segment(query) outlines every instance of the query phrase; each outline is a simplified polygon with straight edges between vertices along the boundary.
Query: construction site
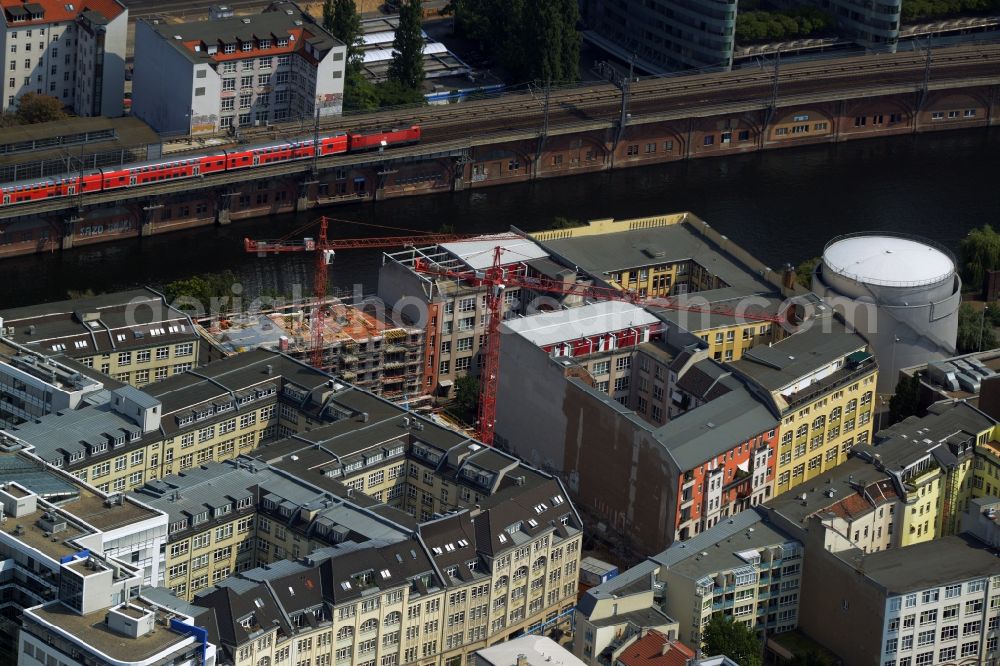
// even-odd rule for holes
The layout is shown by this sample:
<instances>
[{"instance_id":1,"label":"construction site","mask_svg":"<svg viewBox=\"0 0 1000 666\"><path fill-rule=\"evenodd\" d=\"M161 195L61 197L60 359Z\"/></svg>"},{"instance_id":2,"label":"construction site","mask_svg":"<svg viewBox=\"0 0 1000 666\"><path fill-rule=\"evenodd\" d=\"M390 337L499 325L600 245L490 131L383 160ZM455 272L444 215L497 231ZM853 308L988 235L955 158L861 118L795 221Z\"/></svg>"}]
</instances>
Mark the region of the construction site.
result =
<instances>
[{"instance_id":1,"label":"construction site","mask_svg":"<svg viewBox=\"0 0 1000 666\"><path fill-rule=\"evenodd\" d=\"M411 407L417 407L429 402L431 397L423 394L421 383L425 331L415 327L401 327L383 320L338 298L328 297L321 302L323 312L320 336L320 367L353 384L394 402L405 402ZM234 315L203 322L199 331L212 344L228 355L259 348L281 351L309 363L313 363L315 332L313 321L314 302L267 313Z\"/></svg>"}]
</instances>

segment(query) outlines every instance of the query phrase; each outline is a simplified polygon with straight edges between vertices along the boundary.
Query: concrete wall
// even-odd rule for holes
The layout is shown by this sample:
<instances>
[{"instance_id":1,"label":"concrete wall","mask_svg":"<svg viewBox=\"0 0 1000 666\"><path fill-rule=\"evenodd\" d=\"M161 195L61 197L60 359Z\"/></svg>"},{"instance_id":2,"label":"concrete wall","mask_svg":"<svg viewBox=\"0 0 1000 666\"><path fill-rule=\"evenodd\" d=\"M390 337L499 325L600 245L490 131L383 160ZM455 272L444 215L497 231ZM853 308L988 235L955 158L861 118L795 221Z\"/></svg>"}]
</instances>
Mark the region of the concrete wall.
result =
<instances>
[{"instance_id":1,"label":"concrete wall","mask_svg":"<svg viewBox=\"0 0 1000 666\"><path fill-rule=\"evenodd\" d=\"M157 132L188 132L193 99L190 92L194 87L194 68L191 62L158 34L153 27L143 21L138 21L135 28L135 35L132 114L150 124Z\"/></svg>"},{"instance_id":2,"label":"concrete wall","mask_svg":"<svg viewBox=\"0 0 1000 666\"><path fill-rule=\"evenodd\" d=\"M343 108L343 99L345 76L346 52L346 46L342 45L330 50L322 60L318 63L316 71L315 105L319 110L319 114L323 117L341 115Z\"/></svg>"},{"instance_id":3,"label":"concrete wall","mask_svg":"<svg viewBox=\"0 0 1000 666\"><path fill-rule=\"evenodd\" d=\"M100 115L114 117L121 116L124 111L124 102L126 46L129 19L127 8L117 17L107 24L105 36L102 89L100 107L101 111Z\"/></svg>"},{"instance_id":4,"label":"concrete wall","mask_svg":"<svg viewBox=\"0 0 1000 666\"><path fill-rule=\"evenodd\" d=\"M808 561L803 569L801 598L807 601L799 606L799 627L808 635L837 654L845 663L854 666L878 666L880 662L886 601L884 593L852 567L826 550L823 545L824 531L814 518L807 533L805 550Z\"/></svg>"},{"instance_id":5,"label":"concrete wall","mask_svg":"<svg viewBox=\"0 0 1000 666\"><path fill-rule=\"evenodd\" d=\"M561 365L537 346L503 326L501 330L500 359L495 435L497 444L509 449L531 465L562 475L566 470L566 415L557 408L565 401L567 382Z\"/></svg>"}]
</instances>

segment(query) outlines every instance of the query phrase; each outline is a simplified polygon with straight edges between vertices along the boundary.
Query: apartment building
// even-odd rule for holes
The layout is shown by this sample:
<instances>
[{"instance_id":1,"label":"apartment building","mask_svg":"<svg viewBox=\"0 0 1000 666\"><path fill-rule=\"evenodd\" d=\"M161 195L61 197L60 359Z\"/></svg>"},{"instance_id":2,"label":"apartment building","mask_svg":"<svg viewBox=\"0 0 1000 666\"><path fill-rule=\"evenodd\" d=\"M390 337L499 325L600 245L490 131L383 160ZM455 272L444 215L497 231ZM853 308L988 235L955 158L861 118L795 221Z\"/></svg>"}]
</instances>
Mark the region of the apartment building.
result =
<instances>
[{"instance_id":1,"label":"apartment building","mask_svg":"<svg viewBox=\"0 0 1000 666\"><path fill-rule=\"evenodd\" d=\"M783 274L778 275L713 230L709 225L689 212L645 218L592 220L586 226L530 234L556 261L567 266L573 266L599 284L629 291L650 300L647 304L652 312L699 336L708 344L710 357L720 361L738 360L748 348L780 340L785 334L784 327L758 317L779 316L782 293L793 293L782 285ZM657 307L657 299L669 299L683 309ZM685 311L686 304L698 309Z\"/></svg>"},{"instance_id":2,"label":"apartment building","mask_svg":"<svg viewBox=\"0 0 1000 666\"><path fill-rule=\"evenodd\" d=\"M10 342L45 356L65 356L116 380L139 387L188 370L208 360L208 351L200 346L200 340L190 316L168 304L162 295L150 289L139 289L98 296L17 308L0 311L0 334Z\"/></svg>"},{"instance_id":3,"label":"apartment building","mask_svg":"<svg viewBox=\"0 0 1000 666\"><path fill-rule=\"evenodd\" d=\"M996 443L994 437L996 421L966 402L942 402L931 406L927 415L922 418L912 417L879 432L874 446L861 448L856 454L872 462L898 481L907 505L908 528L902 536L902 546L959 533L960 516L968 507L970 499L987 495L984 480L995 467L991 459L995 459Z\"/></svg>"},{"instance_id":4,"label":"apartment building","mask_svg":"<svg viewBox=\"0 0 1000 666\"><path fill-rule=\"evenodd\" d=\"M630 393L631 364L637 347L659 337L663 324L657 317L634 305L619 301L607 301L510 320L503 327L504 334L513 333L521 340L536 346L546 355L558 361L565 359L587 371L596 389L624 404L628 404ZM519 382L531 382L530 375L513 371L512 380Z\"/></svg>"},{"instance_id":5,"label":"apartment building","mask_svg":"<svg viewBox=\"0 0 1000 666\"><path fill-rule=\"evenodd\" d=\"M907 504L905 487L899 488L890 474L853 453L845 462L806 482L802 483L766 503L770 519L789 532L804 540L806 531L819 530L824 534L824 548L833 551L855 548L867 553L902 547L911 522Z\"/></svg>"},{"instance_id":6,"label":"apartment building","mask_svg":"<svg viewBox=\"0 0 1000 666\"><path fill-rule=\"evenodd\" d=\"M220 647L232 663L310 663L465 664L476 650L523 632L527 627L542 627L565 619L575 604L581 535L579 519L557 480L511 462L513 475L497 479L497 490L474 506L400 529L403 534L354 543L336 537L352 524L347 520L330 533L327 543L299 561L282 561L238 573L195 595L192 603L233 621L218 623ZM262 512L274 527L301 525L310 506L306 505L291 519L279 521L276 514ZM385 507L357 508L355 520L388 515ZM494 452L481 450L464 452L472 458ZM323 521L315 518L312 529L322 527ZM289 505L282 500L277 510Z\"/></svg>"},{"instance_id":7,"label":"apartment building","mask_svg":"<svg viewBox=\"0 0 1000 666\"><path fill-rule=\"evenodd\" d=\"M109 402L56 413L6 430L3 436L9 444L29 448L48 463L65 470L105 492L120 492L139 486L146 482L211 461L233 458L269 440L320 422L324 402L337 386L328 375L281 354L259 350L217 361L197 371L188 371L147 387L145 391L126 385L111 392ZM298 426L300 412L312 415Z\"/></svg>"},{"instance_id":8,"label":"apartment building","mask_svg":"<svg viewBox=\"0 0 1000 666\"><path fill-rule=\"evenodd\" d=\"M853 447L871 442L875 386L879 369L865 341L858 333L849 332L841 321L820 309L820 315L801 331L769 346L758 346L746 352L741 360L729 364L729 369L770 396L781 418L781 435L777 455L775 494L779 494L843 462Z\"/></svg>"},{"instance_id":9,"label":"apartment building","mask_svg":"<svg viewBox=\"0 0 1000 666\"><path fill-rule=\"evenodd\" d=\"M488 320L485 288L474 287L452 277L421 273L416 269L421 261L437 270L468 272L481 271L492 266L496 248L500 248L500 260L505 269L518 276L538 275L530 265L534 263L544 271L551 262L542 262L548 256L538 245L527 239L462 241L384 254L379 276L378 296L395 318L425 329L423 384L425 392L444 398L451 397L455 379L469 374L476 376L482 363L480 349L484 343ZM504 318L529 307L529 295L514 287L504 290ZM549 301L558 305L560 300Z\"/></svg>"},{"instance_id":10,"label":"apartment building","mask_svg":"<svg viewBox=\"0 0 1000 666\"><path fill-rule=\"evenodd\" d=\"M578 606L576 639L573 653L591 664L613 663L627 644L644 629L654 629L694 647L701 647L703 629L714 615L723 615L757 630L766 630L769 635L790 630L797 627L804 551L801 541L767 521L763 508L753 508L717 524L687 541L675 544L605 583L586 591Z\"/></svg>"},{"instance_id":11,"label":"apartment building","mask_svg":"<svg viewBox=\"0 0 1000 666\"><path fill-rule=\"evenodd\" d=\"M702 340L631 305L612 301L507 321L502 327L501 364L497 398L496 443L533 464L561 475L594 525L633 547L648 552L699 533L720 520L772 497L779 418L766 396L757 395L733 375L725 375L707 403L664 422L676 372L692 373L699 363L689 363L705 345ZM610 391L599 379L614 366L618 391ZM620 333L630 336L623 344L615 337ZM601 343L608 351L590 354Z\"/></svg>"},{"instance_id":12,"label":"apartment building","mask_svg":"<svg viewBox=\"0 0 1000 666\"><path fill-rule=\"evenodd\" d=\"M136 24L132 113L160 132L209 133L291 120L340 115L342 110L346 47L291 1L274 2L260 15L223 18L177 24L143 20Z\"/></svg>"},{"instance_id":13,"label":"apartment building","mask_svg":"<svg viewBox=\"0 0 1000 666\"><path fill-rule=\"evenodd\" d=\"M831 553L813 541L821 537L810 532L806 546L808 554L802 589L805 602L800 609L800 626L810 636L828 647L849 664L889 666L944 664L995 664L998 656L997 642L1000 635L1000 585L996 551L967 535L949 536L901 548L865 554L856 548Z\"/></svg>"},{"instance_id":14,"label":"apartment building","mask_svg":"<svg viewBox=\"0 0 1000 666\"><path fill-rule=\"evenodd\" d=\"M117 0L86 0L68 3L43 0L36 2L6 0L3 5L3 24L0 33L0 50L3 54L3 71L8 75L2 101L3 113L14 110L20 97L29 92L47 95L56 98L80 116L122 116L124 107L125 58L128 8Z\"/></svg>"}]
</instances>

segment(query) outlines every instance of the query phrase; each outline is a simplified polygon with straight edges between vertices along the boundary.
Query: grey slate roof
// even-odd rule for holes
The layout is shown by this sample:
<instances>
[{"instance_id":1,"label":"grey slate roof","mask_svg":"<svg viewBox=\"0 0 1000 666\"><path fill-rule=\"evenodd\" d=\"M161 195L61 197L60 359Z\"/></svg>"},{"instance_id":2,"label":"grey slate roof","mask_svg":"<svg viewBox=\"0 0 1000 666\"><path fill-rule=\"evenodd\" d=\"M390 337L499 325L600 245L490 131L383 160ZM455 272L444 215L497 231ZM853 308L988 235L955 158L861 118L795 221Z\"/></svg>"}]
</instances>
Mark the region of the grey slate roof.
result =
<instances>
[{"instance_id":1,"label":"grey slate roof","mask_svg":"<svg viewBox=\"0 0 1000 666\"><path fill-rule=\"evenodd\" d=\"M833 318L827 318L770 346L758 345L745 351L741 360L730 363L731 367L746 375L770 391L781 390L806 375L853 352L866 349L867 342L857 333L850 333L840 321Z\"/></svg>"},{"instance_id":2,"label":"grey slate roof","mask_svg":"<svg viewBox=\"0 0 1000 666\"><path fill-rule=\"evenodd\" d=\"M835 554L839 559L853 567L860 561L863 566L863 575L883 589L887 595L896 595L996 575L1000 568L1000 552L969 536L960 535L943 537L903 548L896 548L865 554L855 548L840 551Z\"/></svg>"},{"instance_id":3,"label":"grey slate roof","mask_svg":"<svg viewBox=\"0 0 1000 666\"><path fill-rule=\"evenodd\" d=\"M550 254L597 276L605 276L610 273L631 268L691 260L704 267L711 274L717 276L735 290L737 296L775 292L774 287L758 278L748 269L706 238L696 233L683 224L553 240L540 243ZM734 293L722 288L718 296L724 298L732 298ZM714 290L698 293L710 300L715 300Z\"/></svg>"},{"instance_id":4,"label":"grey slate roof","mask_svg":"<svg viewBox=\"0 0 1000 666\"><path fill-rule=\"evenodd\" d=\"M686 412L653 431L655 437L672 456L680 470L689 470L731 449L738 444L777 427L779 421L770 410L739 382L735 382L736 386L730 391L693 410Z\"/></svg>"}]
</instances>

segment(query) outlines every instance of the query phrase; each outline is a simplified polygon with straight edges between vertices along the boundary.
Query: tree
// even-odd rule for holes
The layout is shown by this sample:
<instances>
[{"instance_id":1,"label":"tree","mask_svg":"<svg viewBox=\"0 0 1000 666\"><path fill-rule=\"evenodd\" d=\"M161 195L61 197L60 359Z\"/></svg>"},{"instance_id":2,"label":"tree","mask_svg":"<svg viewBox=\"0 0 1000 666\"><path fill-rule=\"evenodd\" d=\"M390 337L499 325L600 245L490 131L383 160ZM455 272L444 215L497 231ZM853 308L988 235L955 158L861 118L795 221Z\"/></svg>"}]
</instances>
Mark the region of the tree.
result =
<instances>
[{"instance_id":1,"label":"tree","mask_svg":"<svg viewBox=\"0 0 1000 666\"><path fill-rule=\"evenodd\" d=\"M787 662L787 666L833 666L833 661L827 656L815 650L811 650L801 654L796 654L791 660Z\"/></svg>"},{"instance_id":2,"label":"tree","mask_svg":"<svg viewBox=\"0 0 1000 666\"><path fill-rule=\"evenodd\" d=\"M63 120L68 116L64 111L62 102L56 98L46 95L28 92L19 99L16 115L18 122L22 124L31 124Z\"/></svg>"},{"instance_id":3,"label":"tree","mask_svg":"<svg viewBox=\"0 0 1000 666\"><path fill-rule=\"evenodd\" d=\"M422 8L422 0L405 0L400 8L399 23L396 29L392 55L387 74L389 82L393 82L404 88L419 90L424 79L423 58L424 41L421 28Z\"/></svg>"},{"instance_id":4,"label":"tree","mask_svg":"<svg viewBox=\"0 0 1000 666\"><path fill-rule=\"evenodd\" d=\"M561 71L558 81L573 82L579 80L579 67L581 36L577 28L580 18L578 0L559 0L560 26L561 31L560 50Z\"/></svg>"},{"instance_id":5,"label":"tree","mask_svg":"<svg viewBox=\"0 0 1000 666\"><path fill-rule=\"evenodd\" d=\"M807 289L811 289L812 274L817 266L821 262L821 257L814 257L805 260L800 263L796 269L796 279L799 284Z\"/></svg>"},{"instance_id":6,"label":"tree","mask_svg":"<svg viewBox=\"0 0 1000 666\"><path fill-rule=\"evenodd\" d=\"M1000 269L1000 235L988 224L980 228L974 229L959 243L958 256L962 277L967 288L977 291L983 287L986 271Z\"/></svg>"},{"instance_id":7,"label":"tree","mask_svg":"<svg viewBox=\"0 0 1000 666\"><path fill-rule=\"evenodd\" d=\"M554 230L567 229L582 226L583 223L576 219L567 218L562 216L556 216L550 228Z\"/></svg>"},{"instance_id":8,"label":"tree","mask_svg":"<svg viewBox=\"0 0 1000 666\"><path fill-rule=\"evenodd\" d=\"M478 379L467 375L458 378L455 382L455 404L471 421L478 409L480 392L480 385Z\"/></svg>"},{"instance_id":9,"label":"tree","mask_svg":"<svg viewBox=\"0 0 1000 666\"><path fill-rule=\"evenodd\" d=\"M323 25L331 34L347 46L347 65L359 68L362 55L362 35L360 18L354 0L325 0L323 12Z\"/></svg>"},{"instance_id":10,"label":"tree","mask_svg":"<svg viewBox=\"0 0 1000 666\"><path fill-rule=\"evenodd\" d=\"M704 634L705 654L713 656L724 655L737 662L742 666L761 666L761 645L755 633L741 622L737 623L721 614L714 615L706 627Z\"/></svg>"},{"instance_id":11,"label":"tree","mask_svg":"<svg viewBox=\"0 0 1000 666\"><path fill-rule=\"evenodd\" d=\"M990 309L991 314L978 310L968 303L961 303L959 310L958 331L956 345L958 353L963 354L981 350L992 349L998 346L997 336L994 331L994 322L995 310L1000 309L996 306Z\"/></svg>"},{"instance_id":12,"label":"tree","mask_svg":"<svg viewBox=\"0 0 1000 666\"><path fill-rule=\"evenodd\" d=\"M903 375L899 380L889 403L889 425L899 422L912 415L916 415L920 407L919 402L920 382L919 377Z\"/></svg>"},{"instance_id":13,"label":"tree","mask_svg":"<svg viewBox=\"0 0 1000 666\"><path fill-rule=\"evenodd\" d=\"M524 48L528 78L548 83L562 80L562 66L563 34L560 11L555 2L549 1L528 2L524 18L525 44Z\"/></svg>"}]
</instances>

